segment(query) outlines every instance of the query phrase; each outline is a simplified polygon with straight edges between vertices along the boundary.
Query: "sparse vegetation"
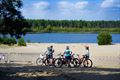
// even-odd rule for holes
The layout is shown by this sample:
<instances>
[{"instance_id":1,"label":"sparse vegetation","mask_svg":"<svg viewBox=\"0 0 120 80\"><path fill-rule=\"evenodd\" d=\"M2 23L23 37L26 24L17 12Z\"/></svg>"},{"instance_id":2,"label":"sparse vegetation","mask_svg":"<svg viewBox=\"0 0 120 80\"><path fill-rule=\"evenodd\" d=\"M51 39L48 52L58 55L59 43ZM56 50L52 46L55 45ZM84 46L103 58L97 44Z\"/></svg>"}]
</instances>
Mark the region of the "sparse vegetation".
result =
<instances>
[{"instance_id":1,"label":"sparse vegetation","mask_svg":"<svg viewBox=\"0 0 120 80\"><path fill-rule=\"evenodd\" d=\"M11 38L3 37L4 38L0 37L0 44L2 44L13 45L17 43L17 42L15 38Z\"/></svg>"},{"instance_id":2,"label":"sparse vegetation","mask_svg":"<svg viewBox=\"0 0 120 80\"><path fill-rule=\"evenodd\" d=\"M12 45L17 44L17 40L14 38L4 37L0 37L0 44L3 44L11 46ZM19 38L18 41L18 46L26 46L26 41L25 43L24 38ZM28 40L28 43L30 43L30 40Z\"/></svg>"}]
</instances>

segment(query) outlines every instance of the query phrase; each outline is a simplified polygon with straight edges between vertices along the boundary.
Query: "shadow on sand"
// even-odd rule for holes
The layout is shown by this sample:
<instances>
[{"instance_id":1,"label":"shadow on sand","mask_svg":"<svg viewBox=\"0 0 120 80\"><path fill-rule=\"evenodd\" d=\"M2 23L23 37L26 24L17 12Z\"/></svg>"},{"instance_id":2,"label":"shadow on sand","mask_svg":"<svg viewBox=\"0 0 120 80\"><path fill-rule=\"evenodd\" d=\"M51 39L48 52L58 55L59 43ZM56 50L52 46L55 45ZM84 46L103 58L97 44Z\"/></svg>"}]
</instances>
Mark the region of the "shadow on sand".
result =
<instances>
[{"instance_id":1,"label":"shadow on sand","mask_svg":"<svg viewBox=\"0 0 120 80\"><path fill-rule=\"evenodd\" d=\"M12 67L14 66L8 67L8 64L7 66L1 67L0 68L0 80L120 80L120 69L103 68L85 68L81 67L77 68L69 68L65 67L61 68L57 68L45 66L22 66ZM20 74L22 75L17 75Z\"/></svg>"}]
</instances>

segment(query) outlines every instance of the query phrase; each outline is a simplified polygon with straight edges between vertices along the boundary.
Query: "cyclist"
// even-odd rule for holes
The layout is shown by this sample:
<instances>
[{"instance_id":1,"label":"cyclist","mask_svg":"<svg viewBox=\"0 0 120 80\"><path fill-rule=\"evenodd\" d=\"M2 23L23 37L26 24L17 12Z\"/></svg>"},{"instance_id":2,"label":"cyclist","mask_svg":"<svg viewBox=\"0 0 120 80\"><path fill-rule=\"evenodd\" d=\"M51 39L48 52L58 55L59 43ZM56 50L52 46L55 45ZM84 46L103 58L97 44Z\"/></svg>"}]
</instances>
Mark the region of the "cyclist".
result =
<instances>
[{"instance_id":1,"label":"cyclist","mask_svg":"<svg viewBox=\"0 0 120 80\"><path fill-rule=\"evenodd\" d=\"M47 47L47 51L43 54L46 54L46 58L49 59L53 58L53 55L54 51L53 46L49 46L51 47Z\"/></svg>"},{"instance_id":2,"label":"cyclist","mask_svg":"<svg viewBox=\"0 0 120 80\"><path fill-rule=\"evenodd\" d=\"M50 46L49 49L49 58L53 58L53 54L54 52L53 46Z\"/></svg>"},{"instance_id":3,"label":"cyclist","mask_svg":"<svg viewBox=\"0 0 120 80\"><path fill-rule=\"evenodd\" d=\"M63 55L64 55L66 61L68 62L72 61L71 60L72 54L72 52L69 48L69 46L66 46L66 50L65 50ZM69 62L68 64L68 66L70 66Z\"/></svg>"},{"instance_id":4,"label":"cyclist","mask_svg":"<svg viewBox=\"0 0 120 80\"><path fill-rule=\"evenodd\" d=\"M46 52L45 52L47 60L48 58L50 62L51 65L52 63L53 55L54 51L53 46L49 46L51 47L48 47Z\"/></svg>"},{"instance_id":5,"label":"cyclist","mask_svg":"<svg viewBox=\"0 0 120 80\"><path fill-rule=\"evenodd\" d=\"M89 46L85 46L86 51L85 56L86 59L89 59L89 54L90 56L89 50Z\"/></svg>"}]
</instances>

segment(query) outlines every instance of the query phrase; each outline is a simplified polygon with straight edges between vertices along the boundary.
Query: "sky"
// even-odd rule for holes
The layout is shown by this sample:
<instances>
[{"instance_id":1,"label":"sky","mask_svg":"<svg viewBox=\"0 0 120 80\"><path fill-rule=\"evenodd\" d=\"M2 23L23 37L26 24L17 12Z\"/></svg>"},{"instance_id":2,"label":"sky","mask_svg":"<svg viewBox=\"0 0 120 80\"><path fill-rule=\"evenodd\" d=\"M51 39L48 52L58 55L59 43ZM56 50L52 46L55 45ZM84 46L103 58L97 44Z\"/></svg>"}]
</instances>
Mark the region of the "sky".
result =
<instances>
[{"instance_id":1,"label":"sky","mask_svg":"<svg viewBox=\"0 0 120 80\"><path fill-rule=\"evenodd\" d=\"M41 19L58 20L120 20L120 0L23 0L23 6L21 10L22 12L22 14L25 18L30 19Z\"/></svg>"}]
</instances>

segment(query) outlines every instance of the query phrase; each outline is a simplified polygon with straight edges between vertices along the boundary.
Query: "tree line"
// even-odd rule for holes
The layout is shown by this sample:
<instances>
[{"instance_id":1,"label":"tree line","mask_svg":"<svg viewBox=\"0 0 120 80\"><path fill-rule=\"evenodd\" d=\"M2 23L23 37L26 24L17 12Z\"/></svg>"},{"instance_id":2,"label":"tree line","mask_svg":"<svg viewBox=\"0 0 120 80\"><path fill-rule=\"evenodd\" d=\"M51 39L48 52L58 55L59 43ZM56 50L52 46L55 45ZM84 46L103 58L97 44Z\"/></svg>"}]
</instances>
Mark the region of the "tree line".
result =
<instances>
[{"instance_id":1,"label":"tree line","mask_svg":"<svg viewBox=\"0 0 120 80\"><path fill-rule=\"evenodd\" d=\"M29 24L33 27L44 27L44 28L48 26L60 27L65 28L63 27L70 28L85 28L83 27L88 28L120 28L120 21L119 20L117 21L91 21L77 20L35 20L29 19L27 20Z\"/></svg>"},{"instance_id":2,"label":"tree line","mask_svg":"<svg viewBox=\"0 0 120 80\"><path fill-rule=\"evenodd\" d=\"M111 30L110 32L112 31L113 32L117 31L118 33L120 30L120 20L116 21L93 21L77 20L39 20L31 19L27 19L28 24L32 27L28 29L35 32L42 32L40 31L47 32L53 32L51 31L58 32L63 32L61 31L66 32L79 32L84 31L82 32L92 31L94 32L98 30L98 31L103 30Z\"/></svg>"}]
</instances>

